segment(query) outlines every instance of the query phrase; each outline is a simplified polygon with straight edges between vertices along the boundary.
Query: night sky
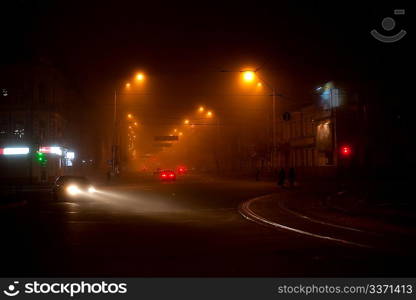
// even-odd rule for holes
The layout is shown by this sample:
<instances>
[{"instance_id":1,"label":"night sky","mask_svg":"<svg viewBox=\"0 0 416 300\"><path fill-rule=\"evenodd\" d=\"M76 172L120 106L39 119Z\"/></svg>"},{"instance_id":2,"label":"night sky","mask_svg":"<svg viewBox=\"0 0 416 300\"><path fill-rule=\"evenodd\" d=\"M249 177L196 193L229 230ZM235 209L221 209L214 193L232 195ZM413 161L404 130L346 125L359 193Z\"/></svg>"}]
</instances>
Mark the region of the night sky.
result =
<instances>
[{"instance_id":1,"label":"night sky","mask_svg":"<svg viewBox=\"0 0 416 300\"><path fill-rule=\"evenodd\" d=\"M324 3L297 4L260 2L203 2L183 3L177 2L169 4L132 1L18 1L2 1L1 6L1 63L5 64L36 57L46 57L67 74L74 86L81 91L83 103L94 105L106 103L110 107L114 87L123 83L139 69L147 73L151 86L152 102L157 106L169 107L167 114L174 110L179 114L202 101L219 106L224 96L230 93L229 84L232 74L224 74L221 70L239 70L243 67L261 67L263 74L277 87L279 92L300 103L310 98L316 85L332 80L353 82L374 92L380 102L399 111L403 110L408 93L406 70L409 66L411 33L397 44L383 44L371 37L369 33L374 28L386 34L381 27L381 20L386 16L394 17L392 9L401 8L397 2L394 7L377 5ZM410 31L407 25L410 15L396 17L397 26L393 33L402 28Z\"/></svg>"}]
</instances>

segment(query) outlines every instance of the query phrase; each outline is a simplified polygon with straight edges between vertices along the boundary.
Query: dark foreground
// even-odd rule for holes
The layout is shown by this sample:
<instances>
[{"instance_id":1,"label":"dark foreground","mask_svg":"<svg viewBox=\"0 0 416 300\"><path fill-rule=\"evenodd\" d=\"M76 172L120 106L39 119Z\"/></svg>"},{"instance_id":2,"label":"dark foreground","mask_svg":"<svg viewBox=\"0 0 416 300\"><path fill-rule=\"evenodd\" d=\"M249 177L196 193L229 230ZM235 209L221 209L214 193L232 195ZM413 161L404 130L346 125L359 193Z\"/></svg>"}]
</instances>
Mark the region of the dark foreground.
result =
<instances>
[{"instance_id":1,"label":"dark foreground","mask_svg":"<svg viewBox=\"0 0 416 300\"><path fill-rule=\"evenodd\" d=\"M365 249L312 238L291 232L265 227L242 218L237 209L240 201L277 191L273 183L231 180L223 180L195 177L184 177L173 183L162 183L150 180L143 183L103 187L94 199L55 203L47 192L29 194L24 205L0 207L0 217L2 241L0 251L1 262L0 275L9 277L24 276L184 276L355 276L415 276L415 258L408 254L403 256L386 252L381 249Z\"/></svg>"}]
</instances>

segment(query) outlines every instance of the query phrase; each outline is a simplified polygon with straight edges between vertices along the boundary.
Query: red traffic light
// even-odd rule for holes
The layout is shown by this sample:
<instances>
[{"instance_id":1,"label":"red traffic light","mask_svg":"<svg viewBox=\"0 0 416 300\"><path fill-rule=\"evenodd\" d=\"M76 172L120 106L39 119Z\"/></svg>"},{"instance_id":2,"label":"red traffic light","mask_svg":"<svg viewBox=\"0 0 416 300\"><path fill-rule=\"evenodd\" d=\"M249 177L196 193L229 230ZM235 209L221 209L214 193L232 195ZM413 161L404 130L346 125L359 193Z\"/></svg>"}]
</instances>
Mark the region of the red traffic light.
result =
<instances>
[{"instance_id":1,"label":"red traffic light","mask_svg":"<svg viewBox=\"0 0 416 300\"><path fill-rule=\"evenodd\" d=\"M343 156L347 156L351 155L352 151L351 147L347 145L343 146L341 148L341 153Z\"/></svg>"}]
</instances>

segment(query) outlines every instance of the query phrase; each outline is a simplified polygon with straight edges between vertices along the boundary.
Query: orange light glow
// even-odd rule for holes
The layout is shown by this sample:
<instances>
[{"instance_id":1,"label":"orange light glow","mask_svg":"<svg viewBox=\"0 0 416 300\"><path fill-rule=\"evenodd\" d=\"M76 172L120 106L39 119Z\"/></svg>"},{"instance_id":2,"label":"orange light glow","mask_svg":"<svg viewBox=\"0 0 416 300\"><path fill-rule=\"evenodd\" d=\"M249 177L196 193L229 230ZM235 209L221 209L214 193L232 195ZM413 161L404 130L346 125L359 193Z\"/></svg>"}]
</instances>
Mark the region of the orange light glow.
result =
<instances>
[{"instance_id":1,"label":"orange light glow","mask_svg":"<svg viewBox=\"0 0 416 300\"><path fill-rule=\"evenodd\" d=\"M136 80L141 81L145 80L144 79L144 74L142 73L138 73L136 76Z\"/></svg>"},{"instance_id":2,"label":"orange light glow","mask_svg":"<svg viewBox=\"0 0 416 300\"><path fill-rule=\"evenodd\" d=\"M133 118L132 114L128 113L130 114L127 114L127 117L128 119L132 119Z\"/></svg>"},{"instance_id":3,"label":"orange light glow","mask_svg":"<svg viewBox=\"0 0 416 300\"><path fill-rule=\"evenodd\" d=\"M243 79L248 82L249 82L253 81L255 77L255 73L252 71L246 71L244 72L243 73Z\"/></svg>"},{"instance_id":4,"label":"orange light glow","mask_svg":"<svg viewBox=\"0 0 416 300\"><path fill-rule=\"evenodd\" d=\"M204 107L202 106L200 106L198 110L199 112L203 112L204 111Z\"/></svg>"},{"instance_id":5,"label":"orange light glow","mask_svg":"<svg viewBox=\"0 0 416 300\"><path fill-rule=\"evenodd\" d=\"M130 88L131 86L131 84L130 83L126 83L125 87L126 85L126 88Z\"/></svg>"},{"instance_id":6,"label":"orange light glow","mask_svg":"<svg viewBox=\"0 0 416 300\"><path fill-rule=\"evenodd\" d=\"M190 121L187 119L185 119L184 122L184 124L188 125Z\"/></svg>"},{"instance_id":7,"label":"orange light glow","mask_svg":"<svg viewBox=\"0 0 416 300\"><path fill-rule=\"evenodd\" d=\"M213 114L212 111L208 111L207 113L207 117L210 118L214 115Z\"/></svg>"}]
</instances>

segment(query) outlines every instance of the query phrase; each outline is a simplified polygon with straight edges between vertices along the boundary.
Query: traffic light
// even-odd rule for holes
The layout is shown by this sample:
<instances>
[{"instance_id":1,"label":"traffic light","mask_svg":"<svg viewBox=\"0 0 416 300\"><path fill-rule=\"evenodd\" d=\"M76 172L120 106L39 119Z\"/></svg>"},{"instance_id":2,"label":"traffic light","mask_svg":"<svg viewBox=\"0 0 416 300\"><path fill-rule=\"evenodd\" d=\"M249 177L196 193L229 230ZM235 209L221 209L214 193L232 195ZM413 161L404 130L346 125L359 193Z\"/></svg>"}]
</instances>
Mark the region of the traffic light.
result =
<instances>
[{"instance_id":1,"label":"traffic light","mask_svg":"<svg viewBox=\"0 0 416 300\"><path fill-rule=\"evenodd\" d=\"M35 154L35 159L39 164L39 165L43 167L46 166L47 162L47 159L45 153L44 153L37 151Z\"/></svg>"},{"instance_id":2,"label":"traffic light","mask_svg":"<svg viewBox=\"0 0 416 300\"><path fill-rule=\"evenodd\" d=\"M347 145L345 145L341 147L340 151L342 156L347 157L351 155L352 153L352 151L351 146Z\"/></svg>"}]
</instances>

